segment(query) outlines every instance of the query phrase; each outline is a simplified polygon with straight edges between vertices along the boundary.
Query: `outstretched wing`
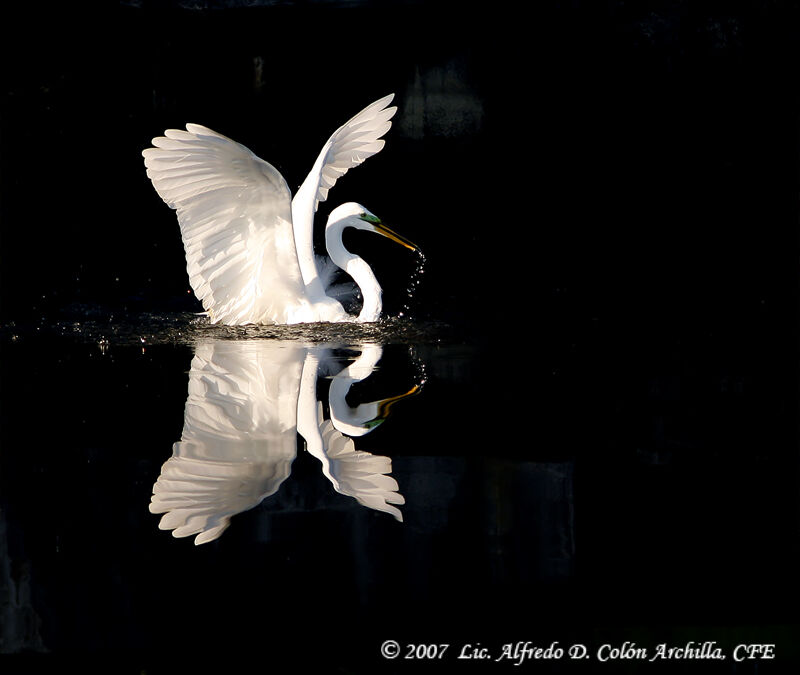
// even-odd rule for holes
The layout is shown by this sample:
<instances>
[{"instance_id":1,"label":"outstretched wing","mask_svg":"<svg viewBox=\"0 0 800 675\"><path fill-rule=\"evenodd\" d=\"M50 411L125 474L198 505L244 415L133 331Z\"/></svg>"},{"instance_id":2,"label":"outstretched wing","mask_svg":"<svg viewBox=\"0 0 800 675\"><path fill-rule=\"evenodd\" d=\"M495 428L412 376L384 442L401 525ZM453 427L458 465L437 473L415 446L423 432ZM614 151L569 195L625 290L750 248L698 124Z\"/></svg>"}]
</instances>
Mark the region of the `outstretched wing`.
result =
<instances>
[{"instance_id":1,"label":"outstretched wing","mask_svg":"<svg viewBox=\"0 0 800 675\"><path fill-rule=\"evenodd\" d=\"M331 482L337 492L354 498L363 506L393 515L395 519L402 522L403 518L402 513L395 504L402 505L406 502L399 492L399 485L391 475L392 463L389 457L377 455L356 449L353 439L336 430L330 419L322 419L320 403L320 431L324 455L323 472Z\"/></svg>"},{"instance_id":2,"label":"outstretched wing","mask_svg":"<svg viewBox=\"0 0 800 675\"><path fill-rule=\"evenodd\" d=\"M161 198L177 212L185 250L190 284L214 323L238 324L251 323L290 323L303 302L304 294L292 229L290 191L279 171L242 145L203 126L187 123L186 131L171 129L152 141L154 147L143 150L147 174Z\"/></svg>"},{"instance_id":3,"label":"outstretched wing","mask_svg":"<svg viewBox=\"0 0 800 675\"><path fill-rule=\"evenodd\" d=\"M310 283L310 278L315 277L313 251L313 221L319 202L326 200L329 190L342 175L382 149L386 142L380 138L392 127L390 120L396 112L396 107L387 107L395 95L390 94L368 106L333 133L321 151L312 169L292 200L292 213L294 222L297 250L301 265L308 265L308 269L304 268L303 273L306 283Z\"/></svg>"},{"instance_id":4,"label":"outstretched wing","mask_svg":"<svg viewBox=\"0 0 800 675\"><path fill-rule=\"evenodd\" d=\"M175 537L196 535L195 542L199 544L218 538L236 514L252 508L277 491L290 472L297 448L297 405L300 376L306 348L299 344L270 340L221 340L197 345L191 367L181 440L173 445L173 455L163 465L153 490L149 511L162 515L159 528L172 530Z\"/></svg>"}]
</instances>

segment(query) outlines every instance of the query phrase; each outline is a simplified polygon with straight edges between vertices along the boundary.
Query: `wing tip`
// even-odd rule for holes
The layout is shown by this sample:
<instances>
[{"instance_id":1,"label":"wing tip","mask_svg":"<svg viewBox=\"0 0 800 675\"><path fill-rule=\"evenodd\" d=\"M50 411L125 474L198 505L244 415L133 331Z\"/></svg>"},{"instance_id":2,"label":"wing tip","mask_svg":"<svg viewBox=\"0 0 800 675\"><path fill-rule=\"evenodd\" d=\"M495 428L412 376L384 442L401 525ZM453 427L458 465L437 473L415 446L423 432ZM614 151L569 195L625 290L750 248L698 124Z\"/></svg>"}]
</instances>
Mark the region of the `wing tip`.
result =
<instances>
[{"instance_id":1,"label":"wing tip","mask_svg":"<svg viewBox=\"0 0 800 675\"><path fill-rule=\"evenodd\" d=\"M194 135L211 135L215 136L220 135L215 132L207 127L203 125L195 123L186 123L185 127L188 132Z\"/></svg>"}]
</instances>

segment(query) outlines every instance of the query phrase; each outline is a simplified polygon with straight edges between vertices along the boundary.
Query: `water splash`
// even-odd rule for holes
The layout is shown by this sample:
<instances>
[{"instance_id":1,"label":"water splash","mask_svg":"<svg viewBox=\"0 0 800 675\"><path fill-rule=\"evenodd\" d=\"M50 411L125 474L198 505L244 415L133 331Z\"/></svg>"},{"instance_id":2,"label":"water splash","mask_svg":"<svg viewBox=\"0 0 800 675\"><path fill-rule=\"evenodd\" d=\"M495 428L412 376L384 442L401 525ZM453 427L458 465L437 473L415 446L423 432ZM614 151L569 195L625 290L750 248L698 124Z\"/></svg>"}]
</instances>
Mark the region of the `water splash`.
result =
<instances>
[{"instance_id":1,"label":"water splash","mask_svg":"<svg viewBox=\"0 0 800 675\"><path fill-rule=\"evenodd\" d=\"M299 341L311 343L331 342L350 343L440 343L449 339L451 327L436 320L417 320L412 313L413 304L425 273L426 256L417 248L416 266L409 279L406 300L397 316L385 316L376 322L363 324L354 322L283 325L248 325L240 326L212 325L205 315L186 312L150 313L135 313L108 311L96 306L74 306L68 314L76 314L75 319L62 318L51 321L44 317L37 324L24 328L12 322L0 326L0 342L29 339L35 336L66 337L93 344L104 355L115 345L122 346L134 344L140 347L168 344L177 345L193 345L206 340L233 339L274 339ZM419 378L424 381L428 377L423 373Z\"/></svg>"},{"instance_id":2,"label":"water splash","mask_svg":"<svg viewBox=\"0 0 800 675\"><path fill-rule=\"evenodd\" d=\"M408 348L408 353L412 371L416 381L416 385L420 391L423 389L429 378L427 372L425 360L419 355L417 344L410 344Z\"/></svg>"},{"instance_id":3,"label":"water splash","mask_svg":"<svg viewBox=\"0 0 800 675\"><path fill-rule=\"evenodd\" d=\"M416 249L417 257L417 261L415 269L411 274L408 286L406 290L407 294L403 307L399 314L400 318L412 318L412 304L421 283L425 270L426 257L420 249Z\"/></svg>"},{"instance_id":4,"label":"water splash","mask_svg":"<svg viewBox=\"0 0 800 675\"><path fill-rule=\"evenodd\" d=\"M82 317L81 321L62 319L51 321L43 320L32 325L14 323L0 324L0 344L22 342L47 338L67 339L71 341L90 345L105 355L118 346L135 346L140 349L162 345L182 345L191 346L207 340L272 339L298 341L308 343L333 343L356 344L366 343L391 344L440 343L447 340L450 330L447 325L434 321L417 321L404 317L386 317L377 322L364 324L355 322L284 325L254 325L238 326L212 325L207 317L185 312L171 313L145 313L120 316L110 313L104 317L99 313L90 318Z\"/></svg>"}]
</instances>

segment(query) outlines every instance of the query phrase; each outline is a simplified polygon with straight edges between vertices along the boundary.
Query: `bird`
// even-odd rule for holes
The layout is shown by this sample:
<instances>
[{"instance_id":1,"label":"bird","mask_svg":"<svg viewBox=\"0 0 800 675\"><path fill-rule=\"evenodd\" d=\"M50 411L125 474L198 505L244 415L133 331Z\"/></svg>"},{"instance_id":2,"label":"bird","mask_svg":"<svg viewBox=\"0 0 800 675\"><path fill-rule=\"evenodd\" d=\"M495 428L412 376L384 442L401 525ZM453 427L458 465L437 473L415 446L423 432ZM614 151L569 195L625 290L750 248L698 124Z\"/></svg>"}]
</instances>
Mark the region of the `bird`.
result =
<instances>
[{"instance_id":1,"label":"bird","mask_svg":"<svg viewBox=\"0 0 800 675\"><path fill-rule=\"evenodd\" d=\"M385 147L385 135L398 108L390 106L395 94L389 94L369 105L336 130L322 148L312 168L294 196L280 172L243 145L204 126L187 122L186 129L168 129L142 152L146 172L160 198L177 213L184 248L190 285L212 324L236 325L335 322L376 322L382 314L382 289L370 266L361 257L348 251L342 242L343 232L348 227L378 233L414 252L419 247L386 226L377 216L356 201L342 204L330 211L325 230L325 242L330 261L351 276L361 293L362 305L358 315L350 314L332 294L330 265L321 265L314 253L313 238L314 215L339 177Z\"/></svg>"}]
</instances>

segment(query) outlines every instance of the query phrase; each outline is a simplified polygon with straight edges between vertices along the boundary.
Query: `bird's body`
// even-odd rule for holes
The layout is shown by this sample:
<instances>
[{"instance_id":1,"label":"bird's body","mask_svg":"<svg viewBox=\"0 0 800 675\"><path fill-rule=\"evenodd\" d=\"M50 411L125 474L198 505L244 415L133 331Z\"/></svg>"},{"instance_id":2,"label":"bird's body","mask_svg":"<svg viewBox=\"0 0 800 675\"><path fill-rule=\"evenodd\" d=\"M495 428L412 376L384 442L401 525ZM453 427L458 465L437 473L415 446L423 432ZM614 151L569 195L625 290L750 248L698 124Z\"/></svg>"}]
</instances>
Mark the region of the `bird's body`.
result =
<instances>
[{"instance_id":1,"label":"bird's body","mask_svg":"<svg viewBox=\"0 0 800 675\"><path fill-rule=\"evenodd\" d=\"M186 124L186 131L170 129L143 152L148 175L161 198L177 212L185 251L190 285L214 324L290 324L310 322L377 321L382 309L380 285L366 261L344 249L341 232L348 226L380 233L413 250L417 247L385 227L379 219L358 203L349 202L334 209L328 217L325 240L331 260L350 275L362 291L363 304L359 316L348 315L341 303L329 295L317 265L313 244L313 223L317 207L340 176L381 150L396 107L387 107L394 96L388 95L367 107L332 134L294 198L282 174L239 143L198 124Z\"/></svg>"}]
</instances>

